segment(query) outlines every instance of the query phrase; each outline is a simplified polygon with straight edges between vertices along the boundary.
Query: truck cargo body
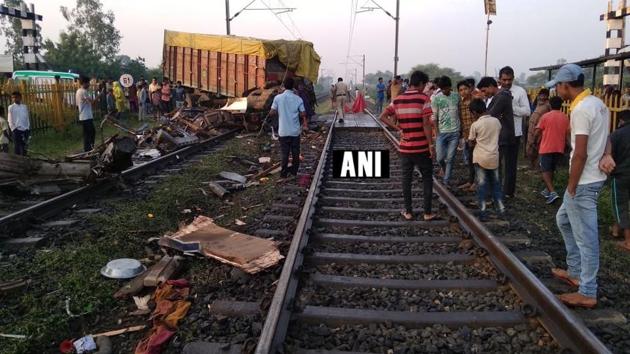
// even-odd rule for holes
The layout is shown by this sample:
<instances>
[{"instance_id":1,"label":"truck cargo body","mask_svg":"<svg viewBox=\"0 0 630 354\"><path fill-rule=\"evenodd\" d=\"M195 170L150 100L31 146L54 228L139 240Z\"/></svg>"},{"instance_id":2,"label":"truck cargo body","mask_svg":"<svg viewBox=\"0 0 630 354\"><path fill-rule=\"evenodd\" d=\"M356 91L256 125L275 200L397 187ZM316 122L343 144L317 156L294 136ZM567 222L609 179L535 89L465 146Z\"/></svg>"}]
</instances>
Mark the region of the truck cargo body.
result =
<instances>
[{"instance_id":1,"label":"truck cargo body","mask_svg":"<svg viewBox=\"0 0 630 354\"><path fill-rule=\"evenodd\" d=\"M181 81L184 86L228 97L241 97L247 92L257 88L263 88L268 81L280 81L286 76L302 76L312 78L313 69L315 69L315 81L319 66L319 57L312 48L312 44L301 41L268 41L230 36L217 36L165 31L163 55L163 66L164 76L174 82ZM288 65L281 63L283 58Z\"/></svg>"}]
</instances>

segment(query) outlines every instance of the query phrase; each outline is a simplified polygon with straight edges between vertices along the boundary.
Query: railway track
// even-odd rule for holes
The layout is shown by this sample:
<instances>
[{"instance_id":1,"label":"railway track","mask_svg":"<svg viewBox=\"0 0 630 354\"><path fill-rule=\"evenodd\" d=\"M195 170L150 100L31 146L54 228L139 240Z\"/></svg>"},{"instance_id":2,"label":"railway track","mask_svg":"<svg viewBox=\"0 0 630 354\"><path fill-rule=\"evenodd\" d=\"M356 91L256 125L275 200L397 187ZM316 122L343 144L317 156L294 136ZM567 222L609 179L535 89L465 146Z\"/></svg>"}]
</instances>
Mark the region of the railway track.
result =
<instances>
[{"instance_id":1,"label":"railway track","mask_svg":"<svg viewBox=\"0 0 630 354\"><path fill-rule=\"evenodd\" d=\"M37 200L36 203L0 218L0 238L8 238L14 236L35 225L41 223L80 202L95 196L105 193L122 181L126 183L134 182L158 172L162 173L169 167L173 167L196 155L207 153L216 145L232 137L237 133L239 129L232 129L212 138L203 141L197 144L188 146L127 170L118 175L103 179L91 184L80 187L46 200Z\"/></svg>"},{"instance_id":2,"label":"railway track","mask_svg":"<svg viewBox=\"0 0 630 354\"><path fill-rule=\"evenodd\" d=\"M435 351L458 352L549 352L605 353L609 350L500 242L438 181L434 185L436 204L443 220L403 222L398 215L401 203L400 172L394 137L379 125L374 128L334 128L330 133L321 157L257 345L256 353L295 352L425 352ZM332 149L390 149L391 175L390 180L337 180L330 175ZM414 185L414 208L419 207L422 196L416 181Z\"/></svg>"}]
</instances>

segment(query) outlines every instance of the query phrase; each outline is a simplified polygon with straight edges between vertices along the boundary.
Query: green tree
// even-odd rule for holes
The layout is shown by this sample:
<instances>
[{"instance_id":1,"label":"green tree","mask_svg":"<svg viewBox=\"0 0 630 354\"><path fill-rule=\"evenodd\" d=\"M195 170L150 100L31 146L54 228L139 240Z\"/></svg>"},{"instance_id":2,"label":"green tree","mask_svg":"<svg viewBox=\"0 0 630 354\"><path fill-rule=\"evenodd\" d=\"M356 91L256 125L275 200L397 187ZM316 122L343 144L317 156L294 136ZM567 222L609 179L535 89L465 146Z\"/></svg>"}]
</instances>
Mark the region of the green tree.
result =
<instances>
[{"instance_id":1,"label":"green tree","mask_svg":"<svg viewBox=\"0 0 630 354\"><path fill-rule=\"evenodd\" d=\"M75 9L70 10L65 7L61 7L61 13L68 22L67 28L61 32L59 42L55 43L48 39L44 44L45 56L50 66L59 71L71 71L94 77L100 77L117 78L121 72L120 57L116 56L119 50L119 45L121 37L120 32L114 26L115 17L112 11L105 11L100 0L77 0Z\"/></svg>"},{"instance_id":2,"label":"green tree","mask_svg":"<svg viewBox=\"0 0 630 354\"><path fill-rule=\"evenodd\" d=\"M547 81L547 73L546 71L542 71L527 77L527 78L524 84L527 88L535 88L543 86Z\"/></svg>"},{"instance_id":3,"label":"green tree","mask_svg":"<svg viewBox=\"0 0 630 354\"><path fill-rule=\"evenodd\" d=\"M387 70L388 71L383 72L379 70L376 73L372 73L366 74L366 85L370 86L371 85L376 85L377 82L379 77L382 77L385 83L392 79L394 75L391 71Z\"/></svg>"},{"instance_id":4,"label":"green tree","mask_svg":"<svg viewBox=\"0 0 630 354\"><path fill-rule=\"evenodd\" d=\"M118 29L114 26L115 16L111 10L105 11L100 0L77 0L75 8L70 10L66 7L60 7L63 16L69 23L67 31L71 33L75 33L78 37L90 44L94 52L99 56L101 60L110 60L114 59L119 50L120 41L122 37Z\"/></svg>"},{"instance_id":5,"label":"green tree","mask_svg":"<svg viewBox=\"0 0 630 354\"><path fill-rule=\"evenodd\" d=\"M446 67L441 67L437 64L433 63L427 64L422 64L414 66L409 73L410 74L417 70L422 71L428 75L431 80L441 76L448 76L452 81L454 85L459 81L463 80L464 76L459 72L454 69Z\"/></svg>"}]
</instances>

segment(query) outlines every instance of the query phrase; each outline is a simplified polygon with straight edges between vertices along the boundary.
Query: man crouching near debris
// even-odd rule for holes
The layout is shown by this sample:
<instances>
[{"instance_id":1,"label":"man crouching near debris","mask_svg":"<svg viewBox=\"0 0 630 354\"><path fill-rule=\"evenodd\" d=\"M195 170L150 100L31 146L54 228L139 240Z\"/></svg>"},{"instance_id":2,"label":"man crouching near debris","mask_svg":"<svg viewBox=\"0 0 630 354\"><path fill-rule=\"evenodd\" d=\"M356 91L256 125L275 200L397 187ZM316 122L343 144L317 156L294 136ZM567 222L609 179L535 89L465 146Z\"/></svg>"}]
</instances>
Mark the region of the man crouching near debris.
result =
<instances>
[{"instance_id":1,"label":"man crouching near debris","mask_svg":"<svg viewBox=\"0 0 630 354\"><path fill-rule=\"evenodd\" d=\"M399 149L401 159L403 192L405 207L401 214L405 220L410 221L414 219L412 207L412 182L414 167L418 167L422 176L423 184L423 203L424 221L434 220L436 215L432 213L431 208L433 184L433 159L435 155L434 148L432 143L431 106L429 97L422 93L429 77L421 71L416 71L411 75L409 88L403 93L392 99L392 103L388 106L380 116L380 120L390 127L400 131L401 135Z\"/></svg>"},{"instance_id":2,"label":"man crouching near debris","mask_svg":"<svg viewBox=\"0 0 630 354\"><path fill-rule=\"evenodd\" d=\"M271 107L270 116L278 115L279 125L278 129L282 160L281 178L288 178L289 174L293 177L297 176L300 160L299 161L300 149L300 136L301 132L300 123L300 116L302 119L302 129L308 132L308 125L305 110L304 101L294 91L294 78L286 78L283 83L285 90L282 94L277 95L274 99ZM288 169L289 153L291 153L292 159L292 167Z\"/></svg>"}]
</instances>

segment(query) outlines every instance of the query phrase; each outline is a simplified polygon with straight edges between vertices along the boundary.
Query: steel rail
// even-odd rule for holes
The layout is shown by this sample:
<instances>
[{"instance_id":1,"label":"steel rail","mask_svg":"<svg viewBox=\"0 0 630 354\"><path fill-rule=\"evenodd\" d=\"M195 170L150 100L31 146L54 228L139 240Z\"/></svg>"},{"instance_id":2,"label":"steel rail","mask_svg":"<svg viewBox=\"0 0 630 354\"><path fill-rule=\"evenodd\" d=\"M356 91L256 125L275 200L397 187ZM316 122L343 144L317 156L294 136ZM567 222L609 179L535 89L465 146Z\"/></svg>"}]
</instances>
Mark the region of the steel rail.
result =
<instances>
[{"instance_id":1,"label":"steel rail","mask_svg":"<svg viewBox=\"0 0 630 354\"><path fill-rule=\"evenodd\" d=\"M567 348L576 353L611 353L609 349L596 337L576 315L557 299L555 295L497 238L438 180L434 177L434 184L437 194L467 232L471 234L473 238L480 247L486 250L494 265L510 280L510 284L524 302L534 307L534 313L538 320L562 347ZM368 109L364 111L378 123L384 130L388 138L397 147L399 143L396 138Z\"/></svg>"},{"instance_id":2,"label":"steel rail","mask_svg":"<svg viewBox=\"0 0 630 354\"><path fill-rule=\"evenodd\" d=\"M118 181L130 182L135 181L146 175L154 172L164 167L198 152L203 149L208 147L234 135L240 129L233 129L225 133L215 137L204 140L196 144L188 146L138 166L126 170L121 173L82 187L76 189L10 214L0 218L0 238L6 238L12 233L28 228L33 221L40 220L44 220L57 214L79 202L87 199L93 196L97 193L105 192L114 187Z\"/></svg>"},{"instance_id":3,"label":"steel rail","mask_svg":"<svg viewBox=\"0 0 630 354\"><path fill-rule=\"evenodd\" d=\"M299 270L304 260L303 249L308 243L310 234L309 230L312 224L312 217L315 211L324 175L325 168L337 119L336 111L315 172L303 207L293 237L276 289L275 293L266 318L255 353L259 354L268 353L275 353L283 343L287 332L292 310L294 298L296 293L300 275Z\"/></svg>"}]
</instances>

